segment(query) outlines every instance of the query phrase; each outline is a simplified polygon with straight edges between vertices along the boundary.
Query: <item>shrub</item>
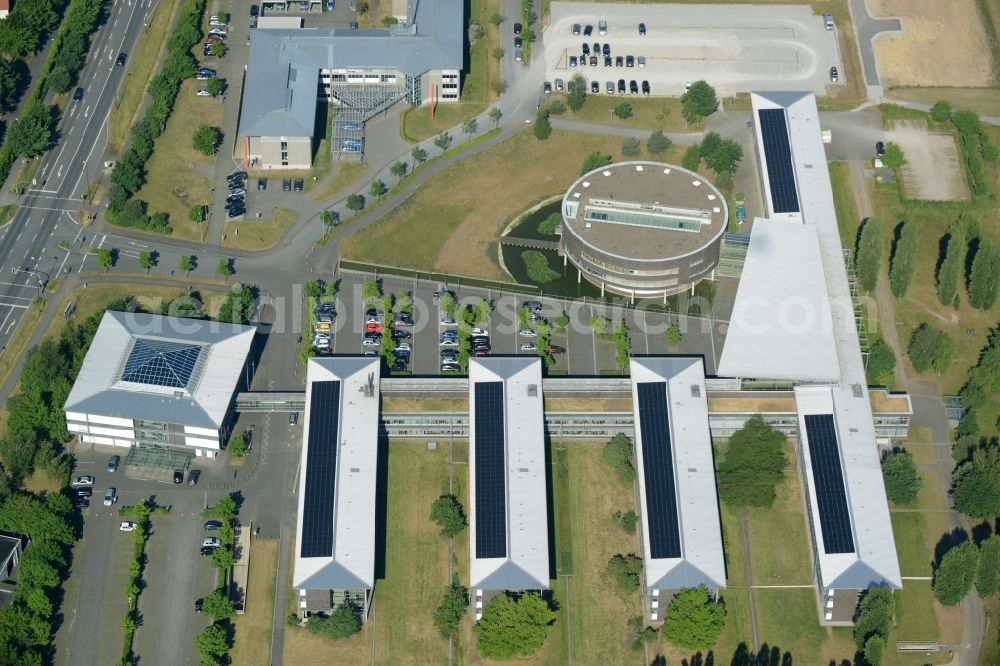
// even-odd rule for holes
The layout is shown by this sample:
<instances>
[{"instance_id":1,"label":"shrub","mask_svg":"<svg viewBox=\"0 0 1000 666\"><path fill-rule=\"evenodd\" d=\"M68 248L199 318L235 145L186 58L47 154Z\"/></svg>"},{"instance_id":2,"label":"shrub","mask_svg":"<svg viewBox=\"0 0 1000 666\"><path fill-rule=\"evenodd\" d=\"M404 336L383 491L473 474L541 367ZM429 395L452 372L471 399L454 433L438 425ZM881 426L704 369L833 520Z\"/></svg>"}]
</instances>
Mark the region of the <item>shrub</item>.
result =
<instances>
[{"instance_id":1,"label":"shrub","mask_svg":"<svg viewBox=\"0 0 1000 666\"><path fill-rule=\"evenodd\" d=\"M445 593L441 603L435 611L433 617L434 623L444 638L451 638L455 636L459 625L468 605L468 591L460 585L452 584Z\"/></svg>"},{"instance_id":2,"label":"shrub","mask_svg":"<svg viewBox=\"0 0 1000 666\"><path fill-rule=\"evenodd\" d=\"M689 650L706 650L714 644L725 627L725 607L711 600L707 587L701 586L694 588L684 588L675 595L668 606L663 632L670 641L679 647Z\"/></svg>"},{"instance_id":3,"label":"shrub","mask_svg":"<svg viewBox=\"0 0 1000 666\"><path fill-rule=\"evenodd\" d=\"M922 482L912 456L904 451L898 451L890 454L882 460L882 470L887 498L893 502L900 505L909 504L915 501Z\"/></svg>"},{"instance_id":4,"label":"shrub","mask_svg":"<svg viewBox=\"0 0 1000 666\"><path fill-rule=\"evenodd\" d=\"M890 263L889 273L890 287L894 296L901 298L905 296L916 268L918 240L918 230L915 222L905 222L899 226L899 235L895 243L892 257Z\"/></svg>"},{"instance_id":5,"label":"shrub","mask_svg":"<svg viewBox=\"0 0 1000 666\"><path fill-rule=\"evenodd\" d=\"M617 582L621 590L626 593L632 593L639 589L643 567L642 559L633 554L616 554L610 558L607 567L608 572Z\"/></svg>"},{"instance_id":6,"label":"shrub","mask_svg":"<svg viewBox=\"0 0 1000 666\"><path fill-rule=\"evenodd\" d=\"M356 608L349 602L344 602L337 606L328 617L312 616L306 621L306 629L311 633L321 635L333 640L337 640L349 637L360 631L361 625Z\"/></svg>"},{"instance_id":7,"label":"shrub","mask_svg":"<svg viewBox=\"0 0 1000 666\"><path fill-rule=\"evenodd\" d=\"M536 231L541 235L551 236L555 234L556 228L562 223L562 215L558 211L551 214L541 222L539 224Z\"/></svg>"},{"instance_id":8,"label":"shrub","mask_svg":"<svg viewBox=\"0 0 1000 666\"><path fill-rule=\"evenodd\" d=\"M634 463L632 441L626 435L617 434L603 447L603 456L605 460L615 471L622 482L629 484L635 480L636 474Z\"/></svg>"},{"instance_id":9,"label":"shrub","mask_svg":"<svg viewBox=\"0 0 1000 666\"><path fill-rule=\"evenodd\" d=\"M449 539L458 535L467 525L462 505L454 495L449 494L441 496L432 503L430 518L441 527L441 535Z\"/></svg>"},{"instance_id":10,"label":"shrub","mask_svg":"<svg viewBox=\"0 0 1000 666\"><path fill-rule=\"evenodd\" d=\"M921 373L930 369L939 375L944 373L949 367L954 349L954 343L947 333L934 328L925 323L914 330L907 351L915 370Z\"/></svg>"},{"instance_id":11,"label":"shrub","mask_svg":"<svg viewBox=\"0 0 1000 666\"><path fill-rule=\"evenodd\" d=\"M623 513L620 510L615 512L612 517L616 524L629 534L635 534L638 518L635 512L630 510L630 511Z\"/></svg>"},{"instance_id":12,"label":"shrub","mask_svg":"<svg viewBox=\"0 0 1000 666\"><path fill-rule=\"evenodd\" d=\"M939 301L942 305L949 306L954 302L957 296L963 269L965 256L967 248L967 239L963 230L954 224L947 234L946 247L937 274L937 293Z\"/></svg>"},{"instance_id":13,"label":"shrub","mask_svg":"<svg viewBox=\"0 0 1000 666\"><path fill-rule=\"evenodd\" d=\"M870 347L867 358L866 375L869 385L892 386L896 359L895 353L891 346L879 337Z\"/></svg>"},{"instance_id":14,"label":"shrub","mask_svg":"<svg viewBox=\"0 0 1000 666\"><path fill-rule=\"evenodd\" d=\"M473 629L477 636L477 648L483 657L494 659L509 659L515 656L530 656L543 644L549 629L556 619L556 614L537 593L527 592L515 598L509 594L498 595L487 604L480 620Z\"/></svg>"},{"instance_id":15,"label":"shrub","mask_svg":"<svg viewBox=\"0 0 1000 666\"><path fill-rule=\"evenodd\" d=\"M855 268L859 284L867 291L874 291L881 266L883 250L882 223L878 218L868 218L862 227L858 238Z\"/></svg>"},{"instance_id":16,"label":"shrub","mask_svg":"<svg viewBox=\"0 0 1000 666\"><path fill-rule=\"evenodd\" d=\"M584 160L580 169L580 176L584 175L589 172L607 165L611 163L611 156L602 154L598 151L593 151Z\"/></svg>"},{"instance_id":17,"label":"shrub","mask_svg":"<svg viewBox=\"0 0 1000 666\"><path fill-rule=\"evenodd\" d=\"M551 269L546 257L541 251L535 250L526 250L521 253L529 278L538 283L546 284L560 278L561 274Z\"/></svg>"}]
</instances>

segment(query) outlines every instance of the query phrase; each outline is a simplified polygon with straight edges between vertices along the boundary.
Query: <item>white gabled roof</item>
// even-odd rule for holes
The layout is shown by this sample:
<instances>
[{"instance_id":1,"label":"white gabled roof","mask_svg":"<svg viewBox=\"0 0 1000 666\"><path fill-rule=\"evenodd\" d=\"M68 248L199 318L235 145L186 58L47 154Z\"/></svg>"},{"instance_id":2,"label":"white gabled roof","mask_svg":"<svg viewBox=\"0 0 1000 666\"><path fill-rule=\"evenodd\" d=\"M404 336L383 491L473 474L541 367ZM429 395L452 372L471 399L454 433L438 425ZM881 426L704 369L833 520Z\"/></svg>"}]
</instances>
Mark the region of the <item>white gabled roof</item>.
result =
<instances>
[{"instance_id":1,"label":"white gabled roof","mask_svg":"<svg viewBox=\"0 0 1000 666\"><path fill-rule=\"evenodd\" d=\"M375 582L375 541L379 414L379 357L331 357L309 359L307 369L306 403L304 416L293 583L294 589L371 589ZM338 424L339 438L335 469L329 472L335 481L333 523L334 532L332 557L301 557L303 530L303 509L306 493L310 430L318 420L313 418L318 406L312 404L313 383L340 380L339 404L330 408L339 410Z\"/></svg>"},{"instance_id":2,"label":"white gabled roof","mask_svg":"<svg viewBox=\"0 0 1000 666\"><path fill-rule=\"evenodd\" d=\"M757 218L754 222L746 257L717 372L722 376L792 380L837 381L840 376L836 342L834 338L829 298L816 227L798 222Z\"/></svg>"},{"instance_id":3,"label":"white gabled roof","mask_svg":"<svg viewBox=\"0 0 1000 666\"><path fill-rule=\"evenodd\" d=\"M812 529L818 555L821 587L829 589L865 589L871 586L902 587L902 582L877 448L868 392L862 384L852 386L801 386L795 388L798 417L798 426ZM833 414L855 553L826 553L821 526L808 434L805 425L805 416L812 414Z\"/></svg>"},{"instance_id":4,"label":"white gabled roof","mask_svg":"<svg viewBox=\"0 0 1000 666\"><path fill-rule=\"evenodd\" d=\"M64 407L66 411L132 419L174 423L219 430L225 420L235 393L243 376L243 370L256 333L255 327L198 319L172 317L153 314L107 311L102 318ZM192 370L188 359L172 359L170 352L148 359L149 374L175 377L175 369L185 381L181 387L128 381L128 375L122 376L135 345L150 347L201 348Z\"/></svg>"},{"instance_id":5,"label":"white gabled roof","mask_svg":"<svg viewBox=\"0 0 1000 666\"><path fill-rule=\"evenodd\" d=\"M470 501L468 509L470 534L471 578L469 587L490 590L536 590L548 588L550 579L548 541L547 493L541 363L539 357L486 357L471 359L469 366L470 440L469 455L470 477ZM504 383L504 419L507 558L478 558L476 552L476 448L475 385L480 382L497 382Z\"/></svg>"},{"instance_id":6,"label":"white gabled roof","mask_svg":"<svg viewBox=\"0 0 1000 666\"><path fill-rule=\"evenodd\" d=\"M645 580L647 589L671 590L702 585L712 589L726 587L726 572L716 487L711 435L708 422L708 410L703 361L701 357L633 357L630 362L635 424L635 455L639 492ZM665 382L681 549L681 558L651 558L646 485L637 385L645 382Z\"/></svg>"}]
</instances>

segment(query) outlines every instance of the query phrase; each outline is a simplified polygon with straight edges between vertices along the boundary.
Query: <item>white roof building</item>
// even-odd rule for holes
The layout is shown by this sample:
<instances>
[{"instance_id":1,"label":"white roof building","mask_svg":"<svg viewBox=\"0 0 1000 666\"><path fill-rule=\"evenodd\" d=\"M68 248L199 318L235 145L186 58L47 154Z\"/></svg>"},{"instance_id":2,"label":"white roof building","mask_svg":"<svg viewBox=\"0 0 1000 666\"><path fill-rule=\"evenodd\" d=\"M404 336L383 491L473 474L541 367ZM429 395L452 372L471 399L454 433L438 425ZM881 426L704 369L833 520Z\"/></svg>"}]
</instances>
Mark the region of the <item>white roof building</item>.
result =
<instances>
[{"instance_id":1,"label":"white roof building","mask_svg":"<svg viewBox=\"0 0 1000 666\"><path fill-rule=\"evenodd\" d=\"M486 357L471 359L469 364L470 436L469 466L470 472L471 588L481 590L547 590L550 581L543 401L541 386L541 359L536 357Z\"/></svg>"},{"instance_id":2,"label":"white roof building","mask_svg":"<svg viewBox=\"0 0 1000 666\"><path fill-rule=\"evenodd\" d=\"M298 595L298 609L300 613L329 611L343 597L363 606L366 617L375 580L376 493L378 457L379 403L379 359L375 357L315 358L308 362L303 437L302 466L300 475L293 583Z\"/></svg>"},{"instance_id":3,"label":"white roof building","mask_svg":"<svg viewBox=\"0 0 1000 666\"><path fill-rule=\"evenodd\" d=\"M635 455L639 492L645 582L651 620L656 621L665 611L658 603L659 591L704 585L713 590L726 586L726 570L719 514L703 361L700 357L633 357L630 362L635 424Z\"/></svg>"}]
</instances>

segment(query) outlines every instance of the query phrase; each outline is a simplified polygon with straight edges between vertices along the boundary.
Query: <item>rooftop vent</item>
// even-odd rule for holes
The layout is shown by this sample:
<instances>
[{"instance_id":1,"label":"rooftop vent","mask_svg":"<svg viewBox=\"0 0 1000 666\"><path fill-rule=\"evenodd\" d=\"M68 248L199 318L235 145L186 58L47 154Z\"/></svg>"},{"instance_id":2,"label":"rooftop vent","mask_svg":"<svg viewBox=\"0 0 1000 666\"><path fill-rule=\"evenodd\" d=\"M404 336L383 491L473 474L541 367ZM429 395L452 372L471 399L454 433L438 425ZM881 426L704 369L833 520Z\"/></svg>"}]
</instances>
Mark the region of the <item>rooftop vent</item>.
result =
<instances>
[{"instance_id":1,"label":"rooftop vent","mask_svg":"<svg viewBox=\"0 0 1000 666\"><path fill-rule=\"evenodd\" d=\"M700 398L701 396L700 385L694 384L690 386L691 396L695 398Z\"/></svg>"},{"instance_id":2,"label":"rooftop vent","mask_svg":"<svg viewBox=\"0 0 1000 666\"><path fill-rule=\"evenodd\" d=\"M603 176L608 177L612 175L612 172L609 170L604 170L602 173Z\"/></svg>"},{"instance_id":3,"label":"rooftop vent","mask_svg":"<svg viewBox=\"0 0 1000 666\"><path fill-rule=\"evenodd\" d=\"M538 388L537 384L529 384L527 387L527 393L529 397L537 397L538 393Z\"/></svg>"},{"instance_id":4,"label":"rooftop vent","mask_svg":"<svg viewBox=\"0 0 1000 666\"><path fill-rule=\"evenodd\" d=\"M358 473L361 471L360 468L356 467L349 468L351 473Z\"/></svg>"},{"instance_id":5,"label":"rooftop vent","mask_svg":"<svg viewBox=\"0 0 1000 666\"><path fill-rule=\"evenodd\" d=\"M862 387L859 383L852 384L852 387L853 396L856 398L863 398L863 391Z\"/></svg>"}]
</instances>

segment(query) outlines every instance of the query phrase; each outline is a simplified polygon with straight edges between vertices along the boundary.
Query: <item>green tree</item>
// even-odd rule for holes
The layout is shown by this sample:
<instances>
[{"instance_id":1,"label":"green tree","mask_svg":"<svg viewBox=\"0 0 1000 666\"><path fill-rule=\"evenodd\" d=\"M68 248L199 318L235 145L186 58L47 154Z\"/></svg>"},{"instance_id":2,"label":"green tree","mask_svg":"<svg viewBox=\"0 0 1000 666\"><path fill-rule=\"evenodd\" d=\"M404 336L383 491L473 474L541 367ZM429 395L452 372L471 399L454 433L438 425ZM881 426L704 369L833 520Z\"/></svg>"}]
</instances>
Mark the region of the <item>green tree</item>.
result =
<instances>
[{"instance_id":1,"label":"green tree","mask_svg":"<svg viewBox=\"0 0 1000 666\"><path fill-rule=\"evenodd\" d=\"M581 74L577 73L567 82L567 104L571 110L575 112L581 109L586 100L587 92L587 84L584 78Z\"/></svg>"},{"instance_id":2,"label":"green tree","mask_svg":"<svg viewBox=\"0 0 1000 666\"><path fill-rule=\"evenodd\" d=\"M530 656L543 644L549 629L556 619L556 614L536 592L526 592L516 599L508 594L502 594L495 597L484 607L482 617L473 629L477 636L477 648L482 656L492 659L509 659L516 656Z\"/></svg>"},{"instance_id":3,"label":"green tree","mask_svg":"<svg viewBox=\"0 0 1000 666\"><path fill-rule=\"evenodd\" d=\"M626 102L619 102L613 109L613 115L620 119L625 120L633 116L633 110L631 105Z\"/></svg>"},{"instance_id":4,"label":"green tree","mask_svg":"<svg viewBox=\"0 0 1000 666\"><path fill-rule=\"evenodd\" d=\"M931 117L934 121L942 123L950 120L952 111L952 105L947 100L940 100L931 107L930 112Z\"/></svg>"},{"instance_id":5,"label":"green tree","mask_svg":"<svg viewBox=\"0 0 1000 666\"><path fill-rule=\"evenodd\" d=\"M215 549L212 553L210 557L211 564L216 568L222 571L227 570L234 565L235 560L233 552L231 548L221 547Z\"/></svg>"},{"instance_id":6,"label":"green tree","mask_svg":"<svg viewBox=\"0 0 1000 666\"><path fill-rule=\"evenodd\" d=\"M621 590L628 594L635 592L639 589L642 575L643 566L642 559L633 554L616 554L609 559L607 566L607 571L617 582Z\"/></svg>"},{"instance_id":7,"label":"green tree","mask_svg":"<svg viewBox=\"0 0 1000 666\"><path fill-rule=\"evenodd\" d=\"M1000 589L1000 535L994 534L980 544L979 564L975 584L979 597L988 598L994 596Z\"/></svg>"},{"instance_id":8,"label":"green tree","mask_svg":"<svg viewBox=\"0 0 1000 666\"><path fill-rule=\"evenodd\" d=\"M227 46L225 44L217 42L211 42L209 48L209 53L211 57L218 58L222 58L227 54L228 50Z\"/></svg>"},{"instance_id":9,"label":"green tree","mask_svg":"<svg viewBox=\"0 0 1000 666\"><path fill-rule=\"evenodd\" d=\"M446 130L436 137L433 142L436 147L443 153L447 151L452 146L452 137Z\"/></svg>"},{"instance_id":10,"label":"green tree","mask_svg":"<svg viewBox=\"0 0 1000 666\"><path fill-rule=\"evenodd\" d=\"M189 207L188 217L191 222L198 223L204 221L205 213L205 207L200 204L196 204Z\"/></svg>"},{"instance_id":11,"label":"green tree","mask_svg":"<svg viewBox=\"0 0 1000 666\"><path fill-rule=\"evenodd\" d=\"M629 534L633 534L635 533L638 520L638 515L633 511L628 511L624 513L619 510L612 514L612 518L616 524Z\"/></svg>"},{"instance_id":12,"label":"green tree","mask_svg":"<svg viewBox=\"0 0 1000 666\"><path fill-rule=\"evenodd\" d=\"M641 144L638 138L630 137L623 140L621 151L624 156L630 157L639 155L641 151Z\"/></svg>"},{"instance_id":13,"label":"green tree","mask_svg":"<svg viewBox=\"0 0 1000 666\"><path fill-rule=\"evenodd\" d=\"M43 154L47 149L52 139L54 121L53 112L39 101L30 101L17 117L9 122L6 134L5 146L13 155L30 158Z\"/></svg>"},{"instance_id":14,"label":"green tree","mask_svg":"<svg viewBox=\"0 0 1000 666\"><path fill-rule=\"evenodd\" d=\"M532 131L536 139L540 141L547 140L551 134L551 126L548 117L548 113L544 108L539 110L533 124Z\"/></svg>"},{"instance_id":15,"label":"green tree","mask_svg":"<svg viewBox=\"0 0 1000 666\"><path fill-rule=\"evenodd\" d=\"M664 135L662 131L656 130L650 134L646 142L647 151L652 155L657 156L661 155L667 151L672 144L671 140Z\"/></svg>"},{"instance_id":16,"label":"green tree","mask_svg":"<svg viewBox=\"0 0 1000 666\"><path fill-rule=\"evenodd\" d=\"M561 115L565 113L566 107L563 102L557 99L553 99L545 107L550 115Z\"/></svg>"},{"instance_id":17,"label":"green tree","mask_svg":"<svg viewBox=\"0 0 1000 666\"><path fill-rule=\"evenodd\" d=\"M465 527L467 523L462 505L454 495L446 494L439 497L432 503L430 519L441 527L441 535L450 539L458 535Z\"/></svg>"},{"instance_id":18,"label":"green tree","mask_svg":"<svg viewBox=\"0 0 1000 666\"><path fill-rule=\"evenodd\" d=\"M883 640L880 636L873 636L866 641L863 652L864 660L868 666L882 666L884 662L884 658L885 644Z\"/></svg>"},{"instance_id":19,"label":"green tree","mask_svg":"<svg viewBox=\"0 0 1000 666\"><path fill-rule=\"evenodd\" d=\"M179 258L178 268L187 275L196 268L196 259L191 255L183 255Z\"/></svg>"},{"instance_id":20,"label":"green tree","mask_svg":"<svg viewBox=\"0 0 1000 666\"><path fill-rule=\"evenodd\" d=\"M388 189L385 183L381 179L377 179L372 182L369 190L369 194L379 200L387 193Z\"/></svg>"},{"instance_id":21,"label":"green tree","mask_svg":"<svg viewBox=\"0 0 1000 666\"><path fill-rule=\"evenodd\" d=\"M914 369L920 373L931 370L940 375L946 372L951 362L954 346L954 342L947 333L934 328L923 322L912 334L907 351Z\"/></svg>"},{"instance_id":22,"label":"green tree","mask_svg":"<svg viewBox=\"0 0 1000 666\"><path fill-rule=\"evenodd\" d=\"M592 318L589 324L595 335L601 335L605 333L610 322L607 318L595 314Z\"/></svg>"},{"instance_id":23,"label":"green tree","mask_svg":"<svg viewBox=\"0 0 1000 666\"><path fill-rule=\"evenodd\" d=\"M217 590L203 599L203 612L217 621L230 618L235 615L235 607L232 601L220 591Z\"/></svg>"},{"instance_id":24,"label":"green tree","mask_svg":"<svg viewBox=\"0 0 1000 666\"><path fill-rule=\"evenodd\" d=\"M904 451L896 451L886 456L882 461L882 470L887 498L898 505L910 504L915 501L922 482L912 456Z\"/></svg>"},{"instance_id":25,"label":"green tree","mask_svg":"<svg viewBox=\"0 0 1000 666\"><path fill-rule=\"evenodd\" d=\"M890 286L893 294L898 298L904 298L916 268L918 241L918 230L915 222L903 222L899 228L899 233L890 262L889 274Z\"/></svg>"},{"instance_id":26,"label":"green tree","mask_svg":"<svg viewBox=\"0 0 1000 666\"><path fill-rule=\"evenodd\" d=\"M995 444L988 444L973 450L971 458L957 466L953 473L952 494L955 507L959 512L976 519L990 519L1000 514L1000 451Z\"/></svg>"},{"instance_id":27,"label":"green tree","mask_svg":"<svg viewBox=\"0 0 1000 666\"><path fill-rule=\"evenodd\" d=\"M699 586L695 588L684 588L677 592L667 609L663 633L674 645L687 650L706 650L714 644L725 627L726 612L724 606L714 602L705 586Z\"/></svg>"},{"instance_id":28,"label":"green tree","mask_svg":"<svg viewBox=\"0 0 1000 666\"><path fill-rule=\"evenodd\" d=\"M683 336L679 325L675 322L670 325L666 331L666 335L669 345L674 346L678 345L681 341Z\"/></svg>"},{"instance_id":29,"label":"green tree","mask_svg":"<svg viewBox=\"0 0 1000 666\"><path fill-rule=\"evenodd\" d=\"M193 147L199 152L207 156L214 155L217 151L220 136L217 129L208 125L201 125L195 132L192 139Z\"/></svg>"},{"instance_id":30,"label":"green tree","mask_svg":"<svg viewBox=\"0 0 1000 666\"><path fill-rule=\"evenodd\" d=\"M363 282L362 289L362 294L365 304L373 303L382 298L382 289L379 280L367 280Z\"/></svg>"},{"instance_id":31,"label":"green tree","mask_svg":"<svg viewBox=\"0 0 1000 666\"><path fill-rule=\"evenodd\" d=\"M719 108L719 102L714 88L702 79L692 83L685 93L681 96L682 112L687 122L694 124L699 122L704 118L714 113Z\"/></svg>"},{"instance_id":32,"label":"green tree","mask_svg":"<svg viewBox=\"0 0 1000 666\"><path fill-rule=\"evenodd\" d=\"M980 310L989 310L995 305L1000 289L1000 249L990 239L983 237L980 241L979 246L972 264L968 287L968 294L969 304L973 307Z\"/></svg>"},{"instance_id":33,"label":"green tree","mask_svg":"<svg viewBox=\"0 0 1000 666\"><path fill-rule=\"evenodd\" d=\"M860 651L872 636L879 636L885 641L893 624L895 604L892 590L884 587L871 587L865 592L860 604L858 614L853 631L853 637L856 645Z\"/></svg>"},{"instance_id":34,"label":"green tree","mask_svg":"<svg viewBox=\"0 0 1000 666\"><path fill-rule=\"evenodd\" d=\"M629 484L633 483L636 477L632 440L624 434L617 434L603 447L603 456L605 460L615 471L622 483Z\"/></svg>"},{"instance_id":35,"label":"green tree","mask_svg":"<svg viewBox=\"0 0 1000 666\"><path fill-rule=\"evenodd\" d=\"M468 604L468 591L460 585L453 583L445 593L441 603L435 611L433 617L434 623L441 633L442 637L449 639L455 637L459 625L466 611Z\"/></svg>"},{"instance_id":36,"label":"green tree","mask_svg":"<svg viewBox=\"0 0 1000 666\"><path fill-rule=\"evenodd\" d=\"M963 271L965 257L967 249L967 237L959 227L953 225L948 232L945 252L937 273L937 293L939 301L942 305L949 306L956 300Z\"/></svg>"},{"instance_id":37,"label":"green tree","mask_svg":"<svg viewBox=\"0 0 1000 666\"><path fill-rule=\"evenodd\" d=\"M413 148L410 153L413 160L416 165L418 165L422 163L428 159L428 154L426 150L418 146Z\"/></svg>"},{"instance_id":38,"label":"green tree","mask_svg":"<svg viewBox=\"0 0 1000 666\"><path fill-rule=\"evenodd\" d=\"M5 58L0 58L0 113L6 113L16 108L19 94L23 85L23 79L15 63Z\"/></svg>"},{"instance_id":39,"label":"green tree","mask_svg":"<svg viewBox=\"0 0 1000 666\"><path fill-rule=\"evenodd\" d=\"M892 347L882 339L878 338L870 345L867 359L866 374L869 385L892 386L896 357L895 353Z\"/></svg>"},{"instance_id":40,"label":"green tree","mask_svg":"<svg viewBox=\"0 0 1000 666\"><path fill-rule=\"evenodd\" d=\"M693 144L687 148L681 162L682 167L696 173L700 165L701 157L700 148L700 144Z\"/></svg>"},{"instance_id":41,"label":"green tree","mask_svg":"<svg viewBox=\"0 0 1000 666\"><path fill-rule=\"evenodd\" d=\"M580 171L581 176L594 170L610 164L611 162L611 156L603 154L599 151L593 151L585 158L581 166Z\"/></svg>"},{"instance_id":42,"label":"green tree","mask_svg":"<svg viewBox=\"0 0 1000 666\"><path fill-rule=\"evenodd\" d=\"M366 202L364 195L356 193L348 196L346 201L346 205L348 209L353 211L357 216L357 213L364 209Z\"/></svg>"},{"instance_id":43,"label":"green tree","mask_svg":"<svg viewBox=\"0 0 1000 666\"><path fill-rule=\"evenodd\" d=\"M859 284L867 291L874 291L881 265L883 250L883 238L881 221L877 218L868 218L864 223L858 236L857 251L855 266L856 273Z\"/></svg>"},{"instance_id":44,"label":"green tree","mask_svg":"<svg viewBox=\"0 0 1000 666\"><path fill-rule=\"evenodd\" d=\"M152 267L156 266L156 259L152 251L146 250L141 250L138 259L141 268L146 271L147 275L148 275Z\"/></svg>"},{"instance_id":45,"label":"green tree","mask_svg":"<svg viewBox=\"0 0 1000 666\"><path fill-rule=\"evenodd\" d=\"M247 452L246 442L243 434L238 434L230 438L227 449L231 458L238 459L243 458Z\"/></svg>"},{"instance_id":46,"label":"green tree","mask_svg":"<svg viewBox=\"0 0 1000 666\"><path fill-rule=\"evenodd\" d=\"M479 127L477 118L471 117L462 122L462 130L464 134L471 138L471 136L478 132Z\"/></svg>"},{"instance_id":47,"label":"green tree","mask_svg":"<svg viewBox=\"0 0 1000 666\"><path fill-rule=\"evenodd\" d=\"M738 143L731 139L722 139L717 146L706 158L706 165L710 168L717 174L730 174L736 171L739 162L742 158L742 148Z\"/></svg>"},{"instance_id":48,"label":"green tree","mask_svg":"<svg viewBox=\"0 0 1000 666\"><path fill-rule=\"evenodd\" d=\"M483 298L475 304L473 311L474 313L474 323L484 325L488 323L494 308L494 304L493 301L487 298Z\"/></svg>"},{"instance_id":49,"label":"green tree","mask_svg":"<svg viewBox=\"0 0 1000 666\"><path fill-rule=\"evenodd\" d=\"M217 77L211 77L206 84L206 88L210 95L214 97L221 96L225 88L225 83L224 79Z\"/></svg>"},{"instance_id":50,"label":"green tree","mask_svg":"<svg viewBox=\"0 0 1000 666\"><path fill-rule=\"evenodd\" d=\"M115 257L111 250L104 248L99 248L96 252L96 256L97 262L100 267L104 268L106 273L108 272L115 262Z\"/></svg>"},{"instance_id":51,"label":"green tree","mask_svg":"<svg viewBox=\"0 0 1000 666\"><path fill-rule=\"evenodd\" d=\"M390 173L397 178L397 182L401 181L408 173L408 163L398 160L390 166Z\"/></svg>"},{"instance_id":52,"label":"green tree","mask_svg":"<svg viewBox=\"0 0 1000 666\"><path fill-rule=\"evenodd\" d=\"M321 214L321 219L323 223L327 228L327 229L332 231L335 227L339 225L341 221L341 216L339 212L335 210L324 210Z\"/></svg>"},{"instance_id":53,"label":"green tree","mask_svg":"<svg viewBox=\"0 0 1000 666\"><path fill-rule=\"evenodd\" d=\"M619 323L615 330L616 360L616 366L624 373L630 365L631 345L627 326L623 318Z\"/></svg>"},{"instance_id":54,"label":"green tree","mask_svg":"<svg viewBox=\"0 0 1000 666\"><path fill-rule=\"evenodd\" d=\"M220 257L216 271L217 274L226 278L234 274L235 271L234 266L234 259L227 257Z\"/></svg>"},{"instance_id":55,"label":"green tree","mask_svg":"<svg viewBox=\"0 0 1000 666\"><path fill-rule=\"evenodd\" d=\"M318 280L310 280L305 283L304 287L304 291L307 296L314 299L318 299L322 296L323 290L322 283Z\"/></svg>"},{"instance_id":56,"label":"green tree","mask_svg":"<svg viewBox=\"0 0 1000 666\"><path fill-rule=\"evenodd\" d=\"M224 627L218 624L211 624L195 637L195 646L201 656L206 657L211 657L220 661L228 654L229 646L228 634Z\"/></svg>"},{"instance_id":57,"label":"green tree","mask_svg":"<svg viewBox=\"0 0 1000 666\"><path fill-rule=\"evenodd\" d=\"M758 413L751 417L741 429L734 433L730 440L725 460L718 465L718 489L720 498L732 507L771 507L776 497L775 487L784 477L787 460L782 449L785 435L769 426Z\"/></svg>"},{"instance_id":58,"label":"green tree","mask_svg":"<svg viewBox=\"0 0 1000 666\"><path fill-rule=\"evenodd\" d=\"M706 159L716 151L721 144L723 139L718 133L713 131L706 133L698 145L700 157Z\"/></svg>"},{"instance_id":59,"label":"green tree","mask_svg":"<svg viewBox=\"0 0 1000 666\"><path fill-rule=\"evenodd\" d=\"M893 142L887 142L884 148L884 153L881 159L884 166L891 169L898 169L905 165L906 161L904 153L901 147L897 144Z\"/></svg>"},{"instance_id":60,"label":"green tree","mask_svg":"<svg viewBox=\"0 0 1000 666\"><path fill-rule=\"evenodd\" d=\"M972 542L966 541L945 553L934 575L933 587L936 599L944 606L955 606L971 591L978 572L979 562L979 552Z\"/></svg>"},{"instance_id":61,"label":"green tree","mask_svg":"<svg viewBox=\"0 0 1000 666\"><path fill-rule=\"evenodd\" d=\"M494 122L495 128L498 128L499 123L502 119L503 115L502 111L497 107L491 107L488 113L488 117Z\"/></svg>"}]
</instances>

